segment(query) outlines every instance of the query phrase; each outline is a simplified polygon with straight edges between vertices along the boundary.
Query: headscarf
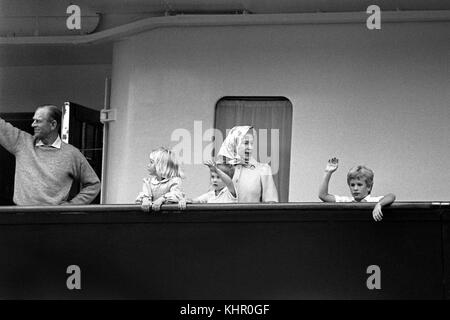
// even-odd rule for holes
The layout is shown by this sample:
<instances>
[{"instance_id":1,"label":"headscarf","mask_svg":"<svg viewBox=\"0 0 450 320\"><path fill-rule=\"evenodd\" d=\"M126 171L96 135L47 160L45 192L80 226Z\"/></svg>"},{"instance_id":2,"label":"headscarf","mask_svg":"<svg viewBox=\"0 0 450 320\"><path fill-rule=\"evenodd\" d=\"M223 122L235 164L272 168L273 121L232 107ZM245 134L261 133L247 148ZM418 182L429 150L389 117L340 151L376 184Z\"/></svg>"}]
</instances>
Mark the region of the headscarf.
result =
<instances>
[{"instance_id":1,"label":"headscarf","mask_svg":"<svg viewBox=\"0 0 450 320\"><path fill-rule=\"evenodd\" d=\"M252 134L254 129L253 126L236 126L232 128L222 144L222 145L218 153L218 161L222 160L222 162L234 165L241 164L246 166L252 163L250 156L247 151L243 159L238 153L238 149L239 145L243 142L245 135L251 130Z\"/></svg>"}]
</instances>

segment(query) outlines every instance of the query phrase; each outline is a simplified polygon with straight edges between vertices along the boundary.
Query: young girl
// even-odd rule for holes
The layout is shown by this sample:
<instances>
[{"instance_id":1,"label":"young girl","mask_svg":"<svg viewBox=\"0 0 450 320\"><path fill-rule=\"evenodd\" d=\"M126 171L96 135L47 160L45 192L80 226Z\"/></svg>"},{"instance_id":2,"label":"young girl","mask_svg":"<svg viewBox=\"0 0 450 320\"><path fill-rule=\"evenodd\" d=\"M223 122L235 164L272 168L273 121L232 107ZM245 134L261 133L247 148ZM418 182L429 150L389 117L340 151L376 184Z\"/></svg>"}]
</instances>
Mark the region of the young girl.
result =
<instances>
[{"instance_id":1,"label":"young girl","mask_svg":"<svg viewBox=\"0 0 450 320\"><path fill-rule=\"evenodd\" d=\"M253 146L255 131L252 126L236 126L230 130L221 147L218 154L219 159L228 164L232 164L235 168L235 172L233 177L233 181L236 188L238 202L278 202L278 193L273 178L271 169L269 165L257 162L252 156Z\"/></svg>"},{"instance_id":2,"label":"young girl","mask_svg":"<svg viewBox=\"0 0 450 320\"><path fill-rule=\"evenodd\" d=\"M233 178L234 170L233 166L224 164L217 164L212 161L208 161L204 163L209 167L210 171L211 189L210 191L196 198L191 200L190 202L195 203L236 203L237 201L236 193L232 179Z\"/></svg>"},{"instance_id":3,"label":"young girl","mask_svg":"<svg viewBox=\"0 0 450 320\"><path fill-rule=\"evenodd\" d=\"M148 212L151 206L154 211L159 211L162 204L169 202L181 203L180 208L184 208L183 203L185 200L184 194L181 189L181 185L183 174L176 158L172 151L163 147L161 147L154 150L150 153L150 161L147 167L150 177L143 179L143 185L142 192L139 193L136 199L136 203L141 204L143 210Z\"/></svg>"}]
</instances>

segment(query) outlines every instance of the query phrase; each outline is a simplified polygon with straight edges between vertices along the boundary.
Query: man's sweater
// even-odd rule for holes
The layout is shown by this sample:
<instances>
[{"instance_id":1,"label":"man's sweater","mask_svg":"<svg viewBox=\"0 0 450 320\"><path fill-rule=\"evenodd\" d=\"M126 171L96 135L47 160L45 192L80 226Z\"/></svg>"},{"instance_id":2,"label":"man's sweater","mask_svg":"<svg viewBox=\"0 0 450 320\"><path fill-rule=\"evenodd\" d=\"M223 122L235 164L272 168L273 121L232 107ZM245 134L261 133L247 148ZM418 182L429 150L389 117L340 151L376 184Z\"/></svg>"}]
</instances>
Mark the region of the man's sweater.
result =
<instances>
[{"instance_id":1,"label":"man's sweater","mask_svg":"<svg viewBox=\"0 0 450 320\"><path fill-rule=\"evenodd\" d=\"M14 127L0 118L0 144L16 157L16 164L14 194L13 202L19 205L55 205L67 202L73 180L81 182L81 191L68 203L73 204L89 204L100 191L100 182L95 172L78 149L69 144L62 142L60 149L46 146L37 147L33 136Z\"/></svg>"}]
</instances>

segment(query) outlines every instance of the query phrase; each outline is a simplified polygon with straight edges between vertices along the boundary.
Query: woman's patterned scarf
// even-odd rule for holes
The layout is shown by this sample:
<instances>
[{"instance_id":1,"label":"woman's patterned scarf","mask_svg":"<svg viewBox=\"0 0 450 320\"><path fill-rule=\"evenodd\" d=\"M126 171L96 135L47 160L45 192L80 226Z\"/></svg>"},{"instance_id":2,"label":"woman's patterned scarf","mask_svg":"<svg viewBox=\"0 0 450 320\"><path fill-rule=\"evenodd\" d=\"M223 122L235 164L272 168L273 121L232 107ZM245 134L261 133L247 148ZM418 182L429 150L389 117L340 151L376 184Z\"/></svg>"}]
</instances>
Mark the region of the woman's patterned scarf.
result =
<instances>
[{"instance_id":1,"label":"woman's patterned scarf","mask_svg":"<svg viewBox=\"0 0 450 320\"><path fill-rule=\"evenodd\" d=\"M238 147L243 143L245 143L244 140L245 135L251 130L253 131L255 129L251 126L236 126L232 128L222 144L218 154L218 158L224 163L235 165L240 164L246 166L252 165L255 160L251 158L249 153L246 151L243 159L238 153Z\"/></svg>"}]
</instances>

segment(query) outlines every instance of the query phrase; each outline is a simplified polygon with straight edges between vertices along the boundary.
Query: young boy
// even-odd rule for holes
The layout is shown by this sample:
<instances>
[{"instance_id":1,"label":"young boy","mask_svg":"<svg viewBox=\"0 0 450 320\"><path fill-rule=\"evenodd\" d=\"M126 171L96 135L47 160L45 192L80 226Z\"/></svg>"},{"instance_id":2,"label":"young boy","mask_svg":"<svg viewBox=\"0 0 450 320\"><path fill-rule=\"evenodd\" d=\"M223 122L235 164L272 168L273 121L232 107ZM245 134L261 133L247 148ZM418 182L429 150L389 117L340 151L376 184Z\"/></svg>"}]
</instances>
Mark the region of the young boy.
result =
<instances>
[{"instance_id":1,"label":"young boy","mask_svg":"<svg viewBox=\"0 0 450 320\"><path fill-rule=\"evenodd\" d=\"M391 193L384 196L374 197L370 195L373 185L373 180L374 174L372 170L364 166L358 166L351 169L350 170L347 175L347 182L349 186L352 197L339 196L333 195L328 193L328 186L332 173L338 169L338 158L333 158L329 160L325 170L324 178L319 191L319 198L325 202L377 202L372 213L375 221L381 221L383 216L381 209L383 207L392 204L395 200L395 195Z\"/></svg>"},{"instance_id":2,"label":"young boy","mask_svg":"<svg viewBox=\"0 0 450 320\"><path fill-rule=\"evenodd\" d=\"M210 171L210 178L212 190L192 200L193 203L236 203L237 201L236 191L232 179L234 172L234 168L232 165L222 164L217 164L211 161L208 161L204 163L209 167Z\"/></svg>"}]
</instances>

